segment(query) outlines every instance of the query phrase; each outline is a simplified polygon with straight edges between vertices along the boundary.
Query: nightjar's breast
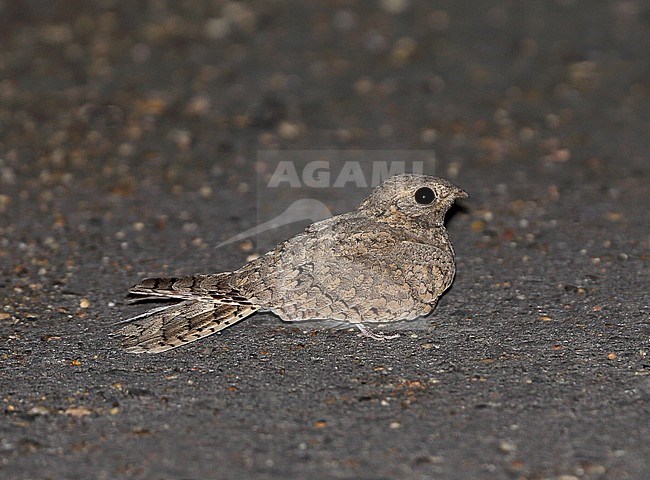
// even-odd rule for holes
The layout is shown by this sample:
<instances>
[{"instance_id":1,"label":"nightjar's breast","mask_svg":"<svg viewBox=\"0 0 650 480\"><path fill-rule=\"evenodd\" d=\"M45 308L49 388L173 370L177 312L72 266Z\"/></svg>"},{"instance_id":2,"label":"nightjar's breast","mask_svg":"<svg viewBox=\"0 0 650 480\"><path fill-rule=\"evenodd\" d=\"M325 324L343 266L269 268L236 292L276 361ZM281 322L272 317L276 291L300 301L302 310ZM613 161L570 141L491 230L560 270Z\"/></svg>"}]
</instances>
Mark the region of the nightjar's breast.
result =
<instances>
[{"instance_id":1,"label":"nightjar's breast","mask_svg":"<svg viewBox=\"0 0 650 480\"><path fill-rule=\"evenodd\" d=\"M315 224L303 233L280 245L273 251L248 264L233 274L233 281L238 290L264 308L272 311L286 321L314 319L329 319L353 322L386 322L416 318L430 313L438 298L451 282L454 274L453 252L447 247L448 241L446 234L440 237L441 245L432 245L419 243L382 225L372 224L372 219L360 218L348 215L334 218Z\"/></svg>"}]
</instances>

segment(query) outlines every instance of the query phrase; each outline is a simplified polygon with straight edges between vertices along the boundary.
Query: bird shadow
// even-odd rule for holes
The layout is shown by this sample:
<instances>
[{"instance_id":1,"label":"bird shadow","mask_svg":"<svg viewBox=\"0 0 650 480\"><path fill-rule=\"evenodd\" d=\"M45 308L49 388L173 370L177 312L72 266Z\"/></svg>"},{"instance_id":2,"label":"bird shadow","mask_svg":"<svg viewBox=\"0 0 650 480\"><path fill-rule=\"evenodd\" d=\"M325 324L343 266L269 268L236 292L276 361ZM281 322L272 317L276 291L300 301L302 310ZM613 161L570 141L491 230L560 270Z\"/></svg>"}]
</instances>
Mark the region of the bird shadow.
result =
<instances>
[{"instance_id":1,"label":"bird shadow","mask_svg":"<svg viewBox=\"0 0 650 480\"><path fill-rule=\"evenodd\" d=\"M454 203L447 212L445 216L445 224L450 224L453 220L454 217L458 214L468 214L472 211L470 208L462 204Z\"/></svg>"}]
</instances>

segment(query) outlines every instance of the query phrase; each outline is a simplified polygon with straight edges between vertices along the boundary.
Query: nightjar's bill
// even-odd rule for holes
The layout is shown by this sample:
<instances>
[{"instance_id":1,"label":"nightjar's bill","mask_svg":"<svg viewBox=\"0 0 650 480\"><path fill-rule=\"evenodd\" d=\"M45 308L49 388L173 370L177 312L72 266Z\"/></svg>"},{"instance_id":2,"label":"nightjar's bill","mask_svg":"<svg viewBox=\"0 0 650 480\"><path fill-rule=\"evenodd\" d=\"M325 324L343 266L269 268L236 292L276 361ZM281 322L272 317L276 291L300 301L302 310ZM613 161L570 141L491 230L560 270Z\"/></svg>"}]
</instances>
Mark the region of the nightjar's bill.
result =
<instances>
[{"instance_id":1,"label":"nightjar's bill","mask_svg":"<svg viewBox=\"0 0 650 480\"><path fill-rule=\"evenodd\" d=\"M442 178L417 174L402 174L391 177L379 186L353 211L312 224L303 232L280 244L273 250L232 272L173 278L146 279L129 290L132 294L179 301L178 303L153 309L125 321L126 325L116 332L123 335L125 348L132 352L162 352L213 334L259 311L272 312L285 321L324 319L347 322L358 327L365 335L380 339L390 338L370 331L363 323L382 323L413 319L431 313L442 293L450 287L455 274L454 251L444 224L445 214L456 199L468 196L464 191Z\"/></svg>"}]
</instances>

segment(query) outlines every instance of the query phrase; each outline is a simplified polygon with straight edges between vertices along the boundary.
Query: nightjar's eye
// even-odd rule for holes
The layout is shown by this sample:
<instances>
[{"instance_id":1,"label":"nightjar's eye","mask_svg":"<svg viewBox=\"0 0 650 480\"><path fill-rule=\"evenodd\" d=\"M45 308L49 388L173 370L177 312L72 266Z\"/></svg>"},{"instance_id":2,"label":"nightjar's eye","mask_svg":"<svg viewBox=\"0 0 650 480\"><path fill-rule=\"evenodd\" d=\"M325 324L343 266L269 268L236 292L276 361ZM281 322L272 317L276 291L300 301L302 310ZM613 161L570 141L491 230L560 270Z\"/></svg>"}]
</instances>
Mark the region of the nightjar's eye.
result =
<instances>
[{"instance_id":1,"label":"nightjar's eye","mask_svg":"<svg viewBox=\"0 0 650 480\"><path fill-rule=\"evenodd\" d=\"M431 204L435 200L436 196L434 192L431 188L427 187L422 187L415 191L414 197L417 203L424 205Z\"/></svg>"}]
</instances>

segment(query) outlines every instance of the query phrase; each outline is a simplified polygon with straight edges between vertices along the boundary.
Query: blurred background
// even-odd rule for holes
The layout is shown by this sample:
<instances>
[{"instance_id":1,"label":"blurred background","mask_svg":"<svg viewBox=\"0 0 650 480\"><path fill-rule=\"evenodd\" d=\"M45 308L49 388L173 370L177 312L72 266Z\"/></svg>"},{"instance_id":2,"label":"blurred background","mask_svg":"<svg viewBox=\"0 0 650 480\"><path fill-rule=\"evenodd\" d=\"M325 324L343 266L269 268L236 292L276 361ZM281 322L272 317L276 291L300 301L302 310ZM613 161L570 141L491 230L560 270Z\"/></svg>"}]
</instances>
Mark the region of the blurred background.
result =
<instances>
[{"instance_id":1,"label":"blurred background","mask_svg":"<svg viewBox=\"0 0 650 480\"><path fill-rule=\"evenodd\" d=\"M115 203L132 205L130 223L163 223L185 211L191 225L210 216L216 202L232 200L232 217L257 219L259 200L255 180L269 174L269 166L257 159L260 150L291 149L403 149L431 150L435 158L426 171L457 180L476 195L478 189L523 187L554 198L584 181L608 180L604 194L614 201L628 187L612 181L647 169L650 115L649 98L650 5L640 0L600 1L559 0L547 1L431 2L408 0L306 2L274 1L232 2L222 1L13 1L0 1L0 151L3 215L35 207L53 228L110 221ZM223 225L229 232L207 238L212 243L241 230L239 225ZM337 213L355 205L348 205L335 204Z\"/></svg>"}]
</instances>

